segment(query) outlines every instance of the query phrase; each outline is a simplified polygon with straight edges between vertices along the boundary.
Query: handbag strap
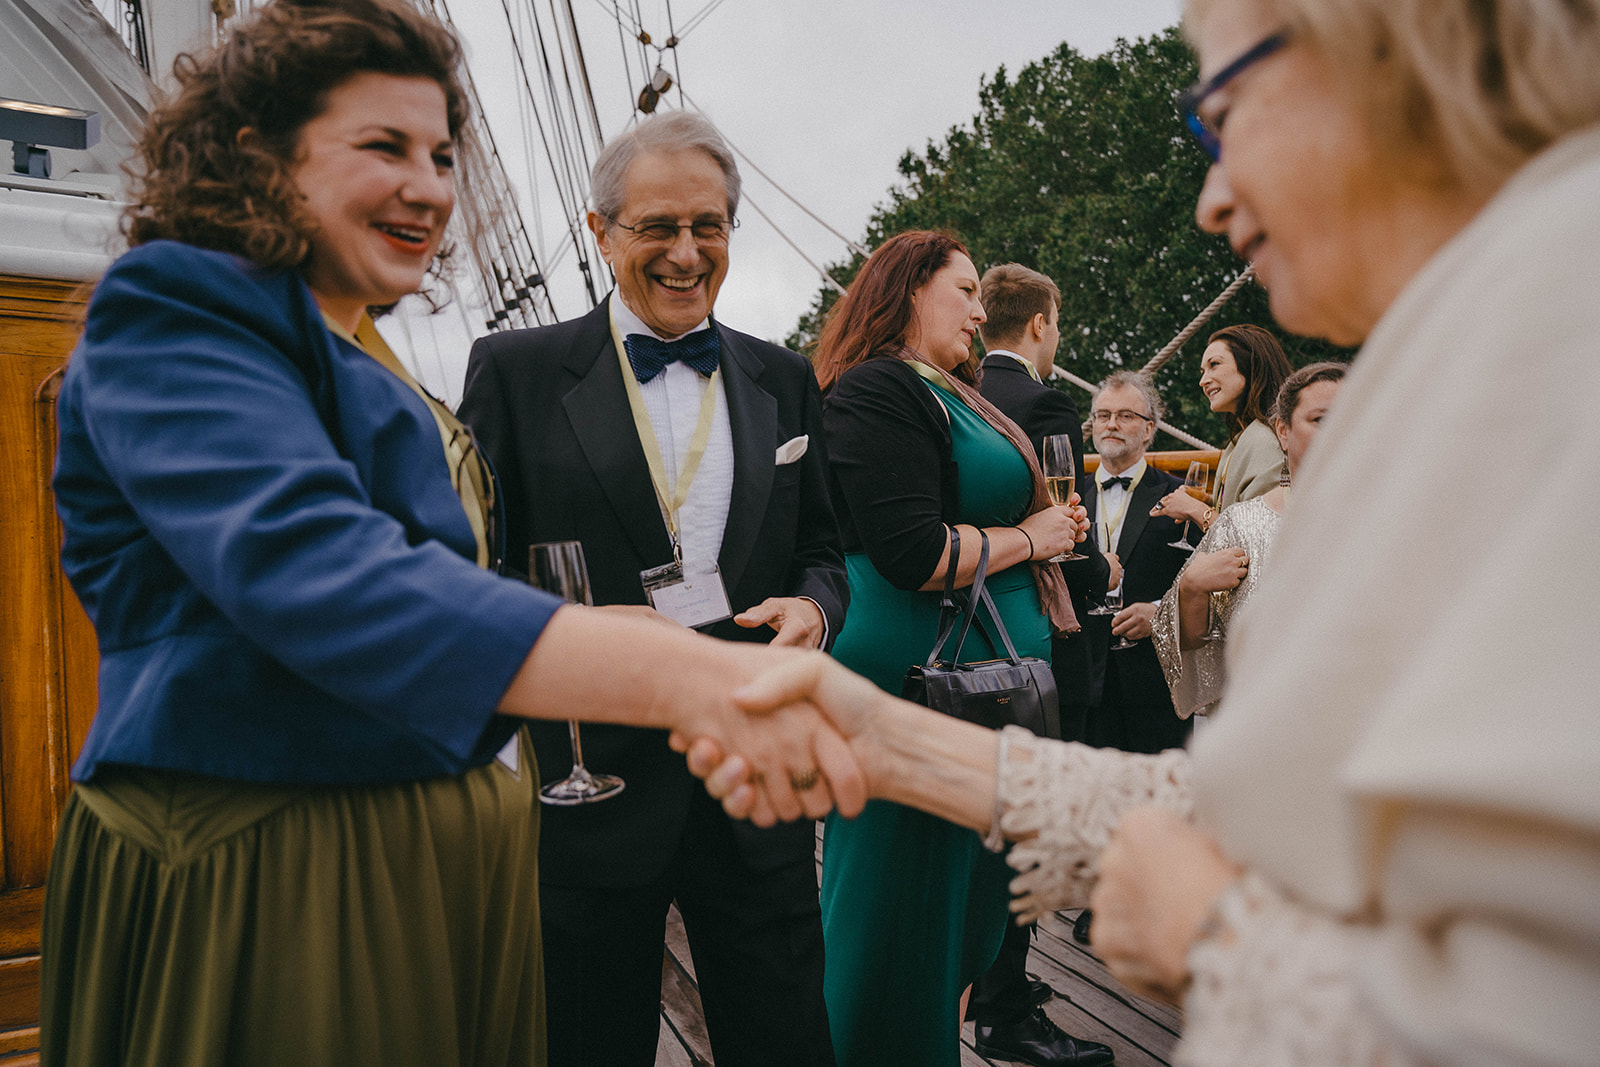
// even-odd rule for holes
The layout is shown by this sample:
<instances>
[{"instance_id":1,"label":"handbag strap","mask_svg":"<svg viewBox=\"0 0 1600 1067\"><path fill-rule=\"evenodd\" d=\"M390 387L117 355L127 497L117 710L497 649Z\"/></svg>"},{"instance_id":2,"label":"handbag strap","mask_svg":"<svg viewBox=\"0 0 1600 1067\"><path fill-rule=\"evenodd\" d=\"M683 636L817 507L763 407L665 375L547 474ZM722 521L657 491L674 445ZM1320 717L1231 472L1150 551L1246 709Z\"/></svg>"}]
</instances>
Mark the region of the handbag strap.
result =
<instances>
[{"instance_id":1,"label":"handbag strap","mask_svg":"<svg viewBox=\"0 0 1600 1067\"><path fill-rule=\"evenodd\" d=\"M951 550L947 564L938 635L924 667L932 669L940 660L940 653L960 622L954 650L947 659L952 665L959 666L961 650L976 616L977 605L986 601L1007 648L1011 648L1010 640L994 611L992 600L988 598L985 585L989 548L988 536L979 528L980 553L973 581L967 592L964 605L958 601L954 587L955 573L958 568L960 539L956 526L951 524ZM1013 650L1010 658L1017 658Z\"/></svg>"},{"instance_id":2,"label":"handbag strap","mask_svg":"<svg viewBox=\"0 0 1600 1067\"><path fill-rule=\"evenodd\" d=\"M990 639L991 646L1003 647L1009 661L1014 664L1020 662L1020 658L1010 638L1007 630L988 590L984 589L980 595L994 628L992 634L982 617L977 618L978 625ZM999 639L998 644L994 639L997 635Z\"/></svg>"},{"instance_id":3,"label":"handbag strap","mask_svg":"<svg viewBox=\"0 0 1600 1067\"><path fill-rule=\"evenodd\" d=\"M950 548L940 606L940 618L937 636L924 666L928 668L934 667L938 661L940 652L953 631L961 614L961 606L956 599L954 583L960 553L960 538L956 527L953 523L950 527Z\"/></svg>"},{"instance_id":4,"label":"handbag strap","mask_svg":"<svg viewBox=\"0 0 1600 1067\"><path fill-rule=\"evenodd\" d=\"M972 626L975 621L994 648L1003 648L1009 663L1018 663L1020 658L986 585L989 542L986 533L979 529L981 547L977 568L963 605L957 601L954 586L954 576L959 563L959 535L953 523L951 529L951 548L941 603L940 625L936 640L924 666L931 669L939 662L940 653L960 622L955 648L948 658L948 663L957 668L961 667L960 654ZM978 615L977 608L981 602L988 616L987 621Z\"/></svg>"}]
</instances>

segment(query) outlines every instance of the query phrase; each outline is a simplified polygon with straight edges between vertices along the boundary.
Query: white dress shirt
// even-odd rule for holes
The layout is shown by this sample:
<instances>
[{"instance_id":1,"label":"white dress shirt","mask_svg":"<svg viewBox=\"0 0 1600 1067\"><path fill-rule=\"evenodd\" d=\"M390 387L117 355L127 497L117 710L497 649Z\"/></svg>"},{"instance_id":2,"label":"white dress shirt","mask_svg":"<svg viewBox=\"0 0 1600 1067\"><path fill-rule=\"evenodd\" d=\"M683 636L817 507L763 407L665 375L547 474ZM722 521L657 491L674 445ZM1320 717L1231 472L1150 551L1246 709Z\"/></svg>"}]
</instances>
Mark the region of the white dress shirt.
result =
<instances>
[{"instance_id":1,"label":"white dress shirt","mask_svg":"<svg viewBox=\"0 0 1600 1067\"><path fill-rule=\"evenodd\" d=\"M1118 477L1125 476L1130 479L1129 487L1125 488L1119 484L1106 485L1105 480L1113 476L1102 467L1096 472L1097 490L1097 503L1095 533L1103 553L1115 553L1131 502L1132 488L1140 482L1147 465L1143 457ZM1108 590L1108 595L1120 593L1121 586L1120 581L1117 587Z\"/></svg>"},{"instance_id":2,"label":"white dress shirt","mask_svg":"<svg viewBox=\"0 0 1600 1067\"><path fill-rule=\"evenodd\" d=\"M717 562L730 509L734 474L734 454L726 395L719 376L712 426L706 450L676 521L686 573L708 573ZM647 383L639 383L645 407L663 455L668 495L672 493L697 425L707 380L688 365L675 361ZM619 292L612 291L611 318L621 335L642 334L670 342L648 327L622 300ZM709 327L708 318L688 333Z\"/></svg>"}]
</instances>

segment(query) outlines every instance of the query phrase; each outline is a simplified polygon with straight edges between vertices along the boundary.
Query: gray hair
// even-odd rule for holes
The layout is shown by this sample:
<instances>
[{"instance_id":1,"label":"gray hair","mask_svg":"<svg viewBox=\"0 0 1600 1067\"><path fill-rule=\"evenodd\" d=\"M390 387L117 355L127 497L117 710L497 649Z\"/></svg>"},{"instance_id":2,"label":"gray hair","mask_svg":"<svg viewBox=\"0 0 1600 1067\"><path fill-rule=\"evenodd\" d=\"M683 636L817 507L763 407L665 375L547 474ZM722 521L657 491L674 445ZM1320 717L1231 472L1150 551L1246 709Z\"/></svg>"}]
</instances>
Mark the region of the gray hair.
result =
<instances>
[{"instance_id":1,"label":"gray hair","mask_svg":"<svg viewBox=\"0 0 1600 1067\"><path fill-rule=\"evenodd\" d=\"M1145 399L1149 416L1159 421L1165 416L1166 412L1158 393L1148 378L1138 372L1129 370L1119 370L1109 375L1100 383L1095 396L1105 389L1115 387L1125 387L1137 390Z\"/></svg>"},{"instance_id":2,"label":"gray hair","mask_svg":"<svg viewBox=\"0 0 1600 1067\"><path fill-rule=\"evenodd\" d=\"M1600 0L1259 0L1266 13L1335 65L1366 110L1368 123L1380 145L1396 153L1399 166L1438 170L1441 158L1445 174L1465 188L1492 191L1545 146L1600 119ZM1184 18L1189 30L1215 7L1218 0L1186 0Z\"/></svg>"},{"instance_id":3,"label":"gray hair","mask_svg":"<svg viewBox=\"0 0 1600 1067\"><path fill-rule=\"evenodd\" d=\"M591 174L591 194L595 212L611 223L625 206L627 172L636 158L652 152L671 153L692 150L703 151L716 162L724 174L727 192L727 212L730 219L734 217L740 200L741 180L731 147L712 123L697 113L676 110L645 118L631 129L609 142L597 157Z\"/></svg>"}]
</instances>

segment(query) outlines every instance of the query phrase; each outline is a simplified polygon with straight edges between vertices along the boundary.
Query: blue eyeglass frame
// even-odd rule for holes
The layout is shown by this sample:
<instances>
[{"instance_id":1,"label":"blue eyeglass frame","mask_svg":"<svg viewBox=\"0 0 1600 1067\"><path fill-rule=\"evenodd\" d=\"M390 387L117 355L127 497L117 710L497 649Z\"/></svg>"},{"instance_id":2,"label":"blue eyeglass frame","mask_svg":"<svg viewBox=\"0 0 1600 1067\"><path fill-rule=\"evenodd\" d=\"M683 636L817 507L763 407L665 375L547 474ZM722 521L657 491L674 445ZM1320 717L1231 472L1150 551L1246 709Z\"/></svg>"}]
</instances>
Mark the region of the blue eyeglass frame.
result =
<instances>
[{"instance_id":1,"label":"blue eyeglass frame","mask_svg":"<svg viewBox=\"0 0 1600 1067\"><path fill-rule=\"evenodd\" d=\"M1276 53L1289 43L1290 34L1280 31L1267 36L1208 80L1189 89L1180 96L1178 103L1185 125L1213 163L1220 161L1221 147L1219 137L1198 115L1198 109L1205 99L1223 87L1252 65Z\"/></svg>"}]
</instances>

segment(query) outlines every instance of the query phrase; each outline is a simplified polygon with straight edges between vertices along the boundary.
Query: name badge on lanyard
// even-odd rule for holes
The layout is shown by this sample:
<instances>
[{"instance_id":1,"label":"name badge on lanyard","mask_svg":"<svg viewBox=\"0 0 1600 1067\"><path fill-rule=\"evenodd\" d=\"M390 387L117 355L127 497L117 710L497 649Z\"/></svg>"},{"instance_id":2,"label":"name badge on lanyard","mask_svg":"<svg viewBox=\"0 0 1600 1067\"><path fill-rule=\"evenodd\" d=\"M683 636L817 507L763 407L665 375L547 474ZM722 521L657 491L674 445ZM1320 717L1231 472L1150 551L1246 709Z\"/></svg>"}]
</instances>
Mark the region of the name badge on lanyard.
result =
<instances>
[{"instance_id":1,"label":"name badge on lanyard","mask_svg":"<svg viewBox=\"0 0 1600 1067\"><path fill-rule=\"evenodd\" d=\"M675 562L641 571L641 580L649 603L655 610L689 628L697 628L730 618L733 614L719 567L713 563L707 573L685 574L683 563Z\"/></svg>"},{"instance_id":2,"label":"name badge on lanyard","mask_svg":"<svg viewBox=\"0 0 1600 1067\"><path fill-rule=\"evenodd\" d=\"M713 561L706 570L686 574L683 561L677 519L708 443L717 404L720 370L713 372L705 386L696 427L676 486L668 488L662 451L645 410L642 393L626 357L625 344L613 316L612 334L628 399L673 549L673 562L642 571L640 577L648 602L656 611L691 629L701 627L733 617L733 613L719 566Z\"/></svg>"}]
</instances>

